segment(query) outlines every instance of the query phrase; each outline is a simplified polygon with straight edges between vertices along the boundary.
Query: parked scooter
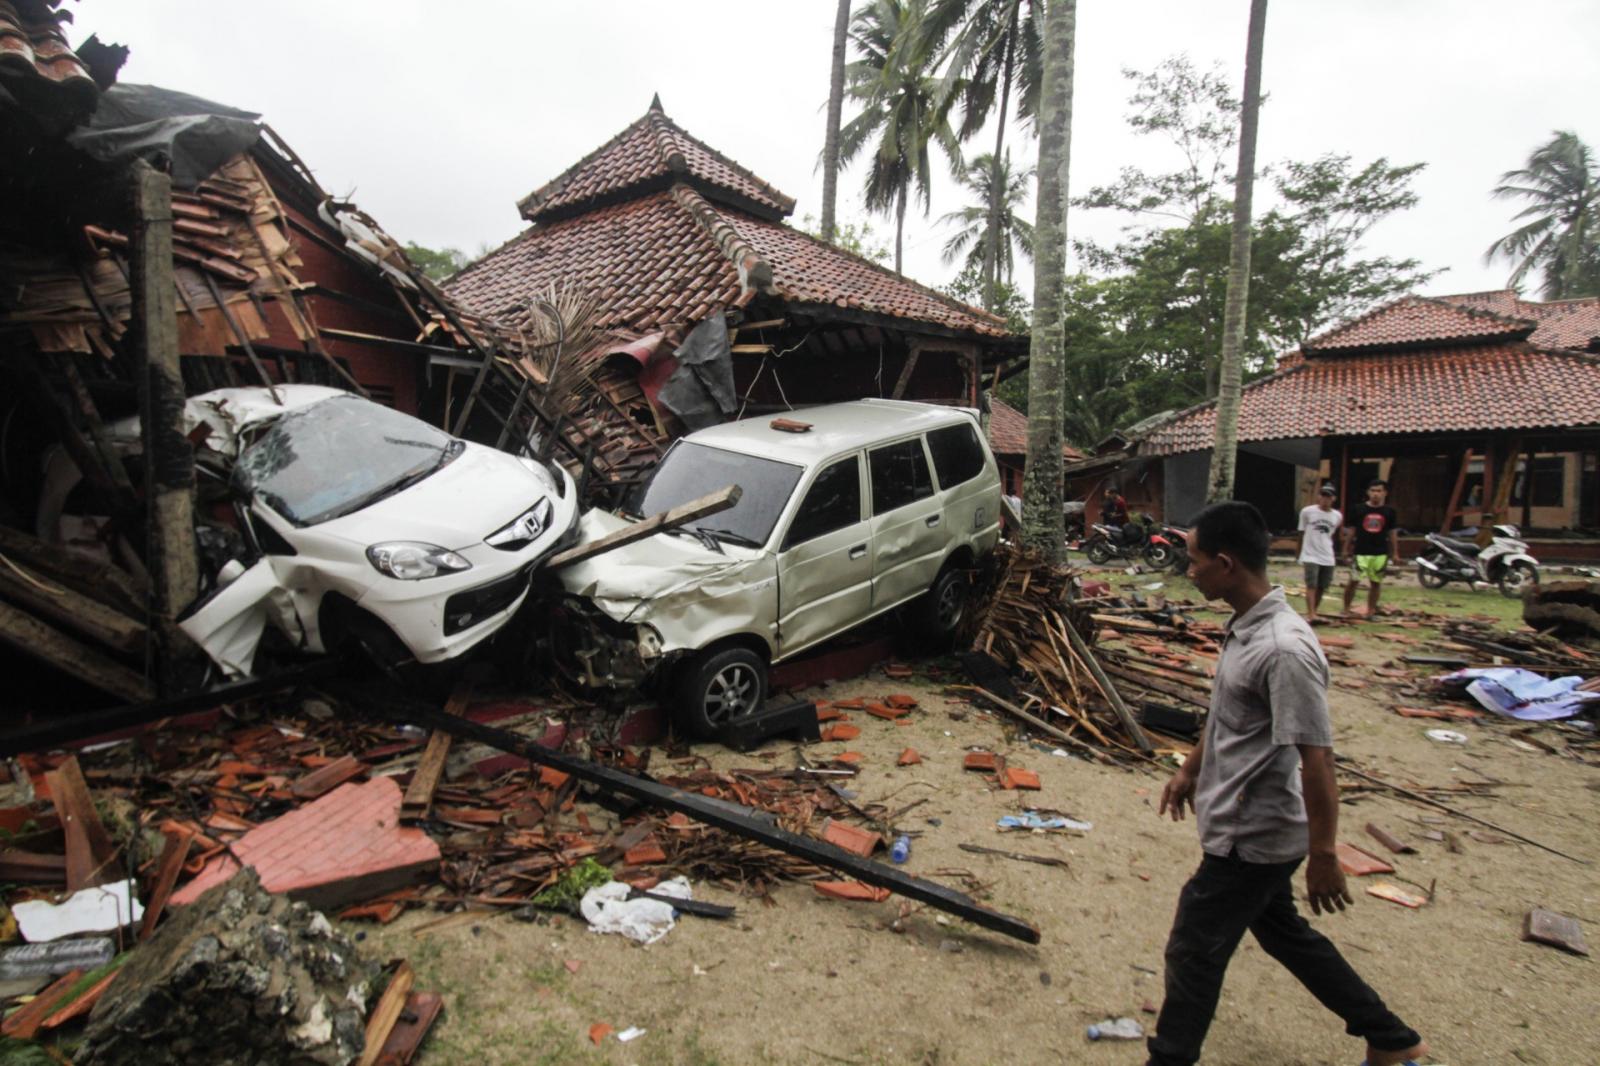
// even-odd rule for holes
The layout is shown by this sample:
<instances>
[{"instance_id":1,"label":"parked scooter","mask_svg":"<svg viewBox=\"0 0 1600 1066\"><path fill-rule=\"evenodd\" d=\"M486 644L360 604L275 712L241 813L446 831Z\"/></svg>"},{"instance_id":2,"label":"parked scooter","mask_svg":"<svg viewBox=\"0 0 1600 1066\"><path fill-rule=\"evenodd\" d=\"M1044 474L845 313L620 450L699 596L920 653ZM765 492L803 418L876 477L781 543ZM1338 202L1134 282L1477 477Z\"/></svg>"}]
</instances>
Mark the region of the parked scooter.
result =
<instances>
[{"instance_id":1,"label":"parked scooter","mask_svg":"<svg viewBox=\"0 0 1600 1066\"><path fill-rule=\"evenodd\" d=\"M1187 529L1163 524L1152 534L1144 556L1147 562L1159 569L1169 569L1176 574L1186 574L1190 561L1187 549Z\"/></svg>"},{"instance_id":2,"label":"parked scooter","mask_svg":"<svg viewBox=\"0 0 1600 1066\"><path fill-rule=\"evenodd\" d=\"M1177 553L1183 551L1181 544L1175 545L1167 528L1153 523L1149 516L1142 516L1122 527L1120 531L1103 524L1093 524L1083 548L1092 563L1103 564L1118 559L1139 560L1156 569L1165 569L1171 566ZM1187 555L1184 551L1185 567L1187 569Z\"/></svg>"},{"instance_id":3,"label":"parked scooter","mask_svg":"<svg viewBox=\"0 0 1600 1066\"><path fill-rule=\"evenodd\" d=\"M1473 539L1430 533L1426 538L1428 546L1416 560L1419 582L1426 588L1439 588L1452 581L1497 584L1503 595L1514 598L1520 596L1526 586L1539 583L1538 562L1528 552L1526 543L1520 539L1520 532L1515 525L1503 524L1493 526L1494 537L1488 546L1480 549Z\"/></svg>"}]
</instances>

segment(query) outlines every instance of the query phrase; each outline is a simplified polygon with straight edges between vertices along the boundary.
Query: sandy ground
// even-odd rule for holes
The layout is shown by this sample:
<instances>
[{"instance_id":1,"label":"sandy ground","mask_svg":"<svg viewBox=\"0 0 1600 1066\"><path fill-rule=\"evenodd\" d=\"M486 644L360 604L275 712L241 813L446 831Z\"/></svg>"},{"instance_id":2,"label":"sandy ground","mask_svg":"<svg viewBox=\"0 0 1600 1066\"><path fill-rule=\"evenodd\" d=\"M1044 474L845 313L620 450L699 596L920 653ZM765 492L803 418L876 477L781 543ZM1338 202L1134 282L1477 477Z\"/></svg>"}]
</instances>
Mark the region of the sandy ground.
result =
<instances>
[{"instance_id":1,"label":"sandy ground","mask_svg":"<svg viewBox=\"0 0 1600 1066\"><path fill-rule=\"evenodd\" d=\"M418 931L439 915L416 912L383 929L360 926L375 953L412 960L420 986L446 993L446 1015L424 1050L430 1063L1143 1063L1143 1043L1087 1041L1084 1027L1109 1016L1131 1015L1150 1025L1161 998L1162 951L1178 890L1200 858L1193 823L1158 820L1153 805L1167 774L1105 767L1051 754L926 679L895 683L875 674L812 693L824 699L908 692L921 702L904 727L854 713L861 737L808 749L811 759L849 749L863 753L859 796L897 808L926 797L900 824L915 835L910 871L978 892L992 907L1033 921L1043 932L1040 946L1024 945L921 908L891 931L903 902L845 903L823 899L806 884L784 885L769 906L700 884L696 896L740 906L738 918L724 922L684 918L665 940L648 948L591 933L574 918L533 925L486 913ZM1419 845L1420 854L1395 858L1400 876L1437 890L1431 905L1415 911L1364 894L1343 915L1314 919L1391 1006L1434 1044L1433 1062L1453 1065L1600 1062L1595 962L1519 940L1521 916L1536 904L1582 919L1592 946L1600 936L1600 873L1525 845L1403 801L1366 795L1342 805L1340 838L1378 849L1361 828L1372 820ZM1375 677L1358 665L1336 668L1332 705L1339 751L1389 780L1435 785L1495 779L1497 796L1459 800L1462 809L1600 863L1596 817L1600 772L1570 759L1519 749L1499 724L1457 726L1471 738L1463 748L1425 739L1427 723L1394 716L1404 682ZM1208 1063L1355 1066L1363 1047L1247 937L1234 959L1205 1054ZM961 771L962 754L977 746L997 751L1043 778L1039 793L993 792L980 774ZM1094 824L1086 835L999 833L996 819L1027 806L1053 808ZM1357 636L1356 660L1370 667L1406 651L1389 638L1409 632L1374 625L1333 630ZM793 743L773 743L766 760L698 747L717 767L793 765ZM1042 866L957 849L964 842L1064 858L1071 869ZM594 1022L648 1030L635 1043L592 1046L586 1035ZM1420 838L1428 828L1449 829L1462 841L1462 854ZM922 753L922 765L897 770L894 757L908 745Z\"/></svg>"}]
</instances>

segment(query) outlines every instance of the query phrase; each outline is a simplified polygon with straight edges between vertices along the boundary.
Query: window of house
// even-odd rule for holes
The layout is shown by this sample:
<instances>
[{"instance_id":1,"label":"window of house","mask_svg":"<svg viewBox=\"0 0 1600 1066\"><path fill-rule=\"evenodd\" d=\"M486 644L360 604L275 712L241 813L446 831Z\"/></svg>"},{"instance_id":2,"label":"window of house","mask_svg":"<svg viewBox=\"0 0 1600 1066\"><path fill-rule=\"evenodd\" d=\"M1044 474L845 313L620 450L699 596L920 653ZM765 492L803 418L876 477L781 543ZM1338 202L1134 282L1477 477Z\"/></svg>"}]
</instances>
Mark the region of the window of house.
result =
<instances>
[{"instance_id":1,"label":"window of house","mask_svg":"<svg viewBox=\"0 0 1600 1066\"><path fill-rule=\"evenodd\" d=\"M931 431L926 435L941 488L947 488L964 483L982 472L985 465L984 453L973 426L969 422Z\"/></svg>"},{"instance_id":2,"label":"window of house","mask_svg":"<svg viewBox=\"0 0 1600 1066\"><path fill-rule=\"evenodd\" d=\"M851 456L831 464L822 471L804 497L784 542L784 550L861 521L861 497L858 456Z\"/></svg>"},{"instance_id":3,"label":"window of house","mask_svg":"<svg viewBox=\"0 0 1600 1066\"><path fill-rule=\"evenodd\" d=\"M879 515L932 495L934 491L930 472L920 437L872 450L869 455L869 469L872 487L873 515Z\"/></svg>"},{"instance_id":4,"label":"window of house","mask_svg":"<svg viewBox=\"0 0 1600 1066\"><path fill-rule=\"evenodd\" d=\"M1565 472L1566 460L1564 455L1534 457L1531 472L1527 468L1525 462L1520 464L1512 496L1511 504L1521 507L1528 498L1529 486L1531 481L1531 507L1560 507L1565 505Z\"/></svg>"}]
</instances>

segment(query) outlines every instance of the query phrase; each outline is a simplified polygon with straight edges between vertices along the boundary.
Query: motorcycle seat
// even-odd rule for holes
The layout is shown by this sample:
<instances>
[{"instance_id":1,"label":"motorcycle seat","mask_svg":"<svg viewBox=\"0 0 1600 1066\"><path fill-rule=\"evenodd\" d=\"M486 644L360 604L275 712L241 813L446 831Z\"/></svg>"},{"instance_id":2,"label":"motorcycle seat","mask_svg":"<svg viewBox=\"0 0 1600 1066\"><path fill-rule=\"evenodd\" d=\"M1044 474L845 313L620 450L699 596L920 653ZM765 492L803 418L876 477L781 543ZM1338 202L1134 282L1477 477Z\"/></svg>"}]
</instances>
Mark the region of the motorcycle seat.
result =
<instances>
[{"instance_id":1,"label":"motorcycle seat","mask_svg":"<svg viewBox=\"0 0 1600 1066\"><path fill-rule=\"evenodd\" d=\"M1479 550L1478 546L1475 541L1440 535L1439 539L1445 543L1459 550L1469 554L1476 554Z\"/></svg>"}]
</instances>

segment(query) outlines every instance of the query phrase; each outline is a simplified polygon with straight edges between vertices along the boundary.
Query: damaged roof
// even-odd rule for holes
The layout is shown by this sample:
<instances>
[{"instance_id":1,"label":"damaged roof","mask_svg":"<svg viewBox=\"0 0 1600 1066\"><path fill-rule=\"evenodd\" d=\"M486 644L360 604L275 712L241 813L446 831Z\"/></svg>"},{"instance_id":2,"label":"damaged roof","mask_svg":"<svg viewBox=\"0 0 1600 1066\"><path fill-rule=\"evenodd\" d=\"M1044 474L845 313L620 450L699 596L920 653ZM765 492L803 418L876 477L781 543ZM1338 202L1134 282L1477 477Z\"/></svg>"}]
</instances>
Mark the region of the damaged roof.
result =
<instances>
[{"instance_id":1,"label":"damaged roof","mask_svg":"<svg viewBox=\"0 0 1600 1066\"><path fill-rule=\"evenodd\" d=\"M1028 448L1028 416L991 394L988 434L991 450L998 455L1026 455ZM1081 451L1068 444L1064 444L1062 449L1064 461L1076 461L1084 457Z\"/></svg>"},{"instance_id":2,"label":"damaged roof","mask_svg":"<svg viewBox=\"0 0 1600 1066\"><path fill-rule=\"evenodd\" d=\"M795 202L743 168L681 131L654 102L646 115L559 178L524 199L521 210L535 225L452 278L447 286L451 294L476 313L511 323L521 318L526 301L555 282L568 280L600 296L599 328L641 333L694 323L716 308L740 304L759 292L789 302L901 320L902 327L979 338L1014 339L1002 318L965 304L790 227L783 222Z\"/></svg>"}]
</instances>

